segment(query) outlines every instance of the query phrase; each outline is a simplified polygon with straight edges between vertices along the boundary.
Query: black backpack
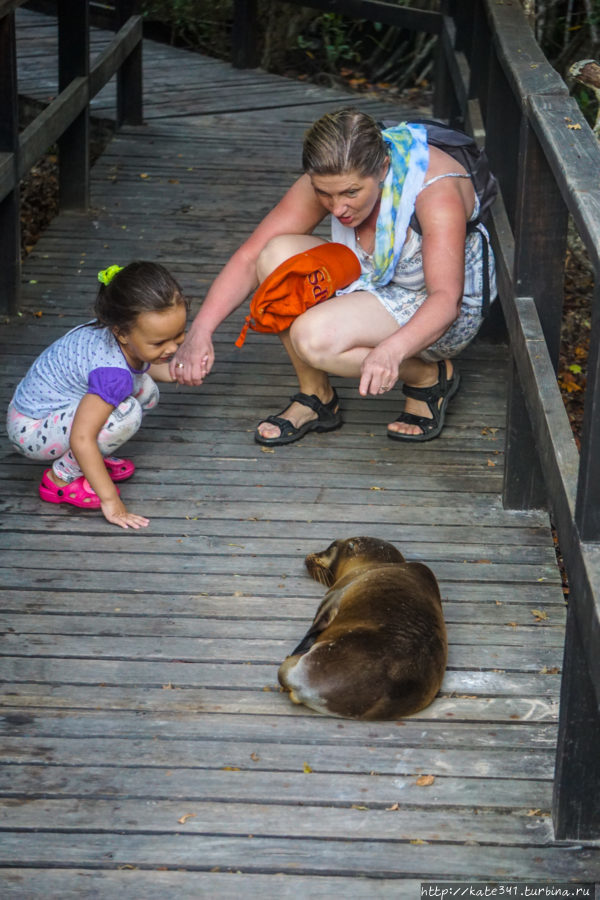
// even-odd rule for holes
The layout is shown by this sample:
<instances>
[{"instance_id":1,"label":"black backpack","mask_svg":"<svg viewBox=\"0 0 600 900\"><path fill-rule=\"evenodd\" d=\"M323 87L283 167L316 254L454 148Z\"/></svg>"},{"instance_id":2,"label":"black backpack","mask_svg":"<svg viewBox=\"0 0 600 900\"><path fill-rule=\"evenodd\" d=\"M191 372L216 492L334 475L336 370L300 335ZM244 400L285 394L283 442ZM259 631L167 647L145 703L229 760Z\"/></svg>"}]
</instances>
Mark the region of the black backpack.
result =
<instances>
[{"instance_id":1,"label":"black backpack","mask_svg":"<svg viewBox=\"0 0 600 900\"><path fill-rule=\"evenodd\" d=\"M484 222L498 192L497 180L491 172L485 150L479 148L474 138L439 121L426 119L415 119L408 124L423 125L427 132L427 143L445 152L456 160L470 176L475 191L479 199L480 209L477 219L467 223L467 232L474 231L479 223ZM483 315L488 316L490 299L489 279L485 276L483 288ZM484 271L487 275L488 244L484 234L482 234L482 244L484 259ZM410 221L410 227L420 235L421 229L414 212ZM398 122L387 120L379 124L383 129L395 126Z\"/></svg>"},{"instance_id":2,"label":"black backpack","mask_svg":"<svg viewBox=\"0 0 600 900\"><path fill-rule=\"evenodd\" d=\"M497 180L491 172L485 150L480 149L474 138L439 121L427 119L415 119L408 124L423 125L427 132L427 142L432 146L439 148L455 159L471 177L472 184L480 202L480 211L477 219L468 224L468 231L473 230L479 222L483 222L498 193ZM421 229L414 213L409 226L420 235ZM387 120L379 124L384 128L394 127L398 122Z\"/></svg>"}]
</instances>

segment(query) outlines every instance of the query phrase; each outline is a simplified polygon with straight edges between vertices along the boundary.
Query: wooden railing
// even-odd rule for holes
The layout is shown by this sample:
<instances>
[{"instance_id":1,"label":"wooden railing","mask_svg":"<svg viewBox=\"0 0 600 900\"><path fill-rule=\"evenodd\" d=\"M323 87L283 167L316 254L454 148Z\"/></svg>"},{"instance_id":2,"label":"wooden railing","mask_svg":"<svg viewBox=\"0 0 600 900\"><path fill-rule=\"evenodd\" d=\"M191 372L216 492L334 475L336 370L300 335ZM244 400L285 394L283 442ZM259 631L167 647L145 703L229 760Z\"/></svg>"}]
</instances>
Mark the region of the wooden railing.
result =
<instances>
[{"instance_id":1,"label":"wooden railing","mask_svg":"<svg viewBox=\"0 0 600 900\"><path fill-rule=\"evenodd\" d=\"M557 533L570 585L554 789L553 816L556 839L592 839L600 837L600 380L598 357L600 342L599 254L600 250L600 146L565 85L541 53L518 2L500 3L495 0L443 0L441 15L370 0L293 0L301 5L439 34L433 113L475 135L485 147L502 191L494 209L491 230L497 261L500 304L495 327L507 330L511 356L509 381L508 437L504 482L504 505L516 509L547 508ZM562 315L567 226L570 214L589 255L596 276L581 453L579 458L556 379ZM256 0L235 0L233 61L237 66L252 64L252 24L256 15Z\"/></svg>"},{"instance_id":2,"label":"wooden railing","mask_svg":"<svg viewBox=\"0 0 600 900\"><path fill-rule=\"evenodd\" d=\"M20 271L19 182L52 144L58 143L59 171L59 203L61 209L86 209L89 201L90 151L89 103L116 72L117 78L117 124L142 124L142 25L140 16L132 16L133 0L119 0L115 5L115 38L90 67L89 54L90 7L87 0L57 0L59 48L58 55L58 96L19 134L15 21L15 11L26 0L0 0L0 310L10 314L18 310Z\"/></svg>"}]
</instances>

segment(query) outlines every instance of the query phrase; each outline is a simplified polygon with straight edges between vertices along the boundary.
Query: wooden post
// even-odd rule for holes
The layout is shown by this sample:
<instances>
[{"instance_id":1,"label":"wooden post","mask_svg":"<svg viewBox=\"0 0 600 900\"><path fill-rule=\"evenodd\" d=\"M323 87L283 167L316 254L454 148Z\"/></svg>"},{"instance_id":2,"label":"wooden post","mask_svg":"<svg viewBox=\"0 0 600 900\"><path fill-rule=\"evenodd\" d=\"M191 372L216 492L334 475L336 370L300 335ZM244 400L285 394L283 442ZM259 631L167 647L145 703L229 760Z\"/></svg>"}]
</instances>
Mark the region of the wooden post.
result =
<instances>
[{"instance_id":1,"label":"wooden post","mask_svg":"<svg viewBox=\"0 0 600 900\"><path fill-rule=\"evenodd\" d=\"M474 12L472 49L469 61L470 65L470 74L469 97L478 99L484 123L487 119L487 105L489 76L488 76L491 40L491 35L486 20L482 0L476 4Z\"/></svg>"},{"instance_id":2,"label":"wooden post","mask_svg":"<svg viewBox=\"0 0 600 900\"><path fill-rule=\"evenodd\" d=\"M18 308L21 269L20 256L20 205L18 175L18 107L15 28L15 16L13 12L0 17L0 160L5 156L8 165L12 164L12 173L13 187L4 198L0 200L0 308L3 313L14 314Z\"/></svg>"},{"instance_id":3,"label":"wooden post","mask_svg":"<svg viewBox=\"0 0 600 900\"><path fill-rule=\"evenodd\" d=\"M232 64L235 69L253 68L257 65L256 52L257 40L256 36L257 8L257 0L234 0L232 30Z\"/></svg>"},{"instance_id":4,"label":"wooden post","mask_svg":"<svg viewBox=\"0 0 600 900\"><path fill-rule=\"evenodd\" d=\"M444 41L444 25L437 39L435 54L435 71L433 101L433 114L435 118L447 121L451 119L453 111L453 97L452 86L445 54Z\"/></svg>"},{"instance_id":5,"label":"wooden post","mask_svg":"<svg viewBox=\"0 0 600 900\"><path fill-rule=\"evenodd\" d=\"M143 125L143 60L142 41L138 45L122 64L117 73L117 106L116 123L119 128L122 124L134 125ZM117 0L115 9L117 30L124 25L131 16L136 14L137 6L136 0Z\"/></svg>"},{"instance_id":6,"label":"wooden post","mask_svg":"<svg viewBox=\"0 0 600 900\"><path fill-rule=\"evenodd\" d=\"M563 290L564 265L567 230L567 213L553 175L527 117L523 115L521 119L514 216L515 254L513 281L519 296L533 296L553 366L556 371L559 356ZM506 508L528 509L545 507L546 491L537 457L538 453L518 383L514 378L509 401L508 437L505 460L505 482L503 500Z\"/></svg>"},{"instance_id":7,"label":"wooden post","mask_svg":"<svg viewBox=\"0 0 600 900\"><path fill-rule=\"evenodd\" d=\"M587 659L577 628L575 606L578 598L572 595L568 611L560 705L560 717L553 799L553 819L556 840L588 840L600 838L600 804L598 800L598 787L600 783L600 718L598 712L598 700L589 673Z\"/></svg>"},{"instance_id":8,"label":"wooden post","mask_svg":"<svg viewBox=\"0 0 600 900\"><path fill-rule=\"evenodd\" d=\"M600 340L600 273L596 272L596 284L592 306L592 323L587 364L586 388L579 471L576 504L575 519L580 537L583 541L600 541L600 361L598 344ZM595 173L589 173L593 179Z\"/></svg>"},{"instance_id":9,"label":"wooden post","mask_svg":"<svg viewBox=\"0 0 600 900\"><path fill-rule=\"evenodd\" d=\"M524 115L521 122L516 208L515 213L515 262L514 281L518 296L530 296L534 299L552 362L556 372L559 357L564 283L564 262L566 253L568 213L554 176L531 126Z\"/></svg>"},{"instance_id":10,"label":"wooden post","mask_svg":"<svg viewBox=\"0 0 600 900\"><path fill-rule=\"evenodd\" d=\"M59 200L61 210L70 209L84 210L88 208L90 187L90 146L89 105L67 129L58 141L59 151ZM58 0L59 68L59 91L64 90L75 77L89 75L89 7L88 0Z\"/></svg>"}]
</instances>

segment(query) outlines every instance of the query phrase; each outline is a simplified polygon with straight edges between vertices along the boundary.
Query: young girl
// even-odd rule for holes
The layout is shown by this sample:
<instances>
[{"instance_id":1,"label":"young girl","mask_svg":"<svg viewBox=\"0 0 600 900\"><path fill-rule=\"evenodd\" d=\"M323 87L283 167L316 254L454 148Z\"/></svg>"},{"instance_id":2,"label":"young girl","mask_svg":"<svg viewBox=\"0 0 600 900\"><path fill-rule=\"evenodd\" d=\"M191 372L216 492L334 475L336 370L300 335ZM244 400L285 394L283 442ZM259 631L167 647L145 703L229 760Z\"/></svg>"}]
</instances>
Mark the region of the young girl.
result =
<instances>
[{"instance_id":1,"label":"young girl","mask_svg":"<svg viewBox=\"0 0 600 900\"><path fill-rule=\"evenodd\" d=\"M159 391L154 381L172 381L168 363L184 339L188 305L177 282L162 265L138 260L124 267L112 266L97 275L101 284L95 306L96 320L76 327L41 353L17 388L8 409L7 430L13 447L28 458L53 462L44 473L39 489L41 499L53 503L65 503L86 509L101 509L107 521L125 528L147 526L149 520L127 510L114 483L131 477L136 466L129 460L116 458L111 454L137 432L145 412L158 404Z\"/></svg>"}]
</instances>

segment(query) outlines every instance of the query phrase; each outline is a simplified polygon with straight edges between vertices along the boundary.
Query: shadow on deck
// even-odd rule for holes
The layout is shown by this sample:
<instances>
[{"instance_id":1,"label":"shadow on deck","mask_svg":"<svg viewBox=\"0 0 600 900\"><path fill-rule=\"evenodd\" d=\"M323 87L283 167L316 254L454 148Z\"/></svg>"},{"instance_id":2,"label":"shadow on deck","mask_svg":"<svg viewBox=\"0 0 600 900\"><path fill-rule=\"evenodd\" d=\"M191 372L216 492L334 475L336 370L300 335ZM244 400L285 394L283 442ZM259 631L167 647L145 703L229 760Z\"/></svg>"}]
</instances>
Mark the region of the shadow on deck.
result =
<instances>
[{"instance_id":1,"label":"shadow on deck","mask_svg":"<svg viewBox=\"0 0 600 900\"><path fill-rule=\"evenodd\" d=\"M501 502L505 408L505 348L478 340L458 362L464 379L441 439L415 448L386 441L385 426L398 410L399 397L363 401L352 383L337 381L347 423L340 432L309 437L287 448L261 450L251 437L258 419L283 407L294 386L292 370L276 340L251 333L242 352L232 347L243 320L243 309L216 333L217 364L205 388L164 388L160 405L126 449L137 464L136 476L121 489L130 507L152 519L144 532L121 532L97 514L44 505L36 494L42 467L16 456L2 437L1 555L4 701L1 872L2 896L200 897L286 896L416 897L422 880L592 882L600 876L598 849L553 842L550 810L564 626L563 597L549 523L543 513L504 512ZM197 305L227 257L298 173L302 130L323 111L352 101L378 116L391 106L369 97L354 98L146 43L146 125L120 130L93 170L91 213L59 215L24 264L23 317L7 323L1 336L4 404L39 350L89 314L99 269L135 258L157 259L172 270ZM368 533L395 542L409 559L427 562L440 581L451 648L442 694L428 710L405 721L367 724L323 717L292 705L276 684L277 666L307 629L323 591L303 570L303 557L337 537ZM42 66L40 32L25 73L44 91L35 66ZM21 31L46 29L45 20L22 13Z\"/></svg>"}]
</instances>

